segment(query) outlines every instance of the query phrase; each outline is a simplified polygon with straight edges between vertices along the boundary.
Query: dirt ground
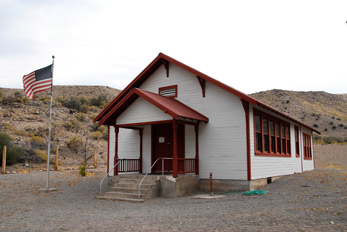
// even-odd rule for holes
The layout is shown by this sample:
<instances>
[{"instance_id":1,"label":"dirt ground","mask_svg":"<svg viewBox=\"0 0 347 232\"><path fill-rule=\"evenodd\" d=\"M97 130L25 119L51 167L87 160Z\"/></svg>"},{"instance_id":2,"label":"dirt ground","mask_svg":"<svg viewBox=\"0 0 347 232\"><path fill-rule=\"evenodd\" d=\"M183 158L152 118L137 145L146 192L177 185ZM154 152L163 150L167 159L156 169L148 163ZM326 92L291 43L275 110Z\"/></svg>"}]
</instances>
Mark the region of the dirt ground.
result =
<instances>
[{"instance_id":1,"label":"dirt ground","mask_svg":"<svg viewBox=\"0 0 347 232\"><path fill-rule=\"evenodd\" d=\"M315 145L316 171L286 176L263 188L268 194L257 196L245 196L241 194L228 194L221 198L209 199L197 199L190 196L175 198L157 198L141 203L134 203L98 200L94 197L98 194L99 182L106 168L90 169L87 177L80 177L77 170L51 171L51 187L56 187L58 191L49 193L40 192L39 188L45 187L46 172L35 170L30 172L17 170L15 174L0 175L0 231L347 231L347 196L346 192L347 168L347 145Z\"/></svg>"}]
</instances>

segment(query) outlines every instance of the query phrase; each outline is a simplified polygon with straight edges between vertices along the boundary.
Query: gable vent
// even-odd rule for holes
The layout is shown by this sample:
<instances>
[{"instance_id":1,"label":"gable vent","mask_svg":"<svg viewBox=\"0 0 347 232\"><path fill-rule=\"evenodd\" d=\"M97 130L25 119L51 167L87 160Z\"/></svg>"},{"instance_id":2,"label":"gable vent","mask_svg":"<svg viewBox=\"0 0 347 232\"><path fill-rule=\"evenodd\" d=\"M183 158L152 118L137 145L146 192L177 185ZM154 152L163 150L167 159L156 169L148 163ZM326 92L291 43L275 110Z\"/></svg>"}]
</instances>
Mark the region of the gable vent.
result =
<instances>
[{"instance_id":1,"label":"gable vent","mask_svg":"<svg viewBox=\"0 0 347 232\"><path fill-rule=\"evenodd\" d=\"M177 97L177 85L175 86L170 86L159 88L159 95L167 97Z\"/></svg>"}]
</instances>

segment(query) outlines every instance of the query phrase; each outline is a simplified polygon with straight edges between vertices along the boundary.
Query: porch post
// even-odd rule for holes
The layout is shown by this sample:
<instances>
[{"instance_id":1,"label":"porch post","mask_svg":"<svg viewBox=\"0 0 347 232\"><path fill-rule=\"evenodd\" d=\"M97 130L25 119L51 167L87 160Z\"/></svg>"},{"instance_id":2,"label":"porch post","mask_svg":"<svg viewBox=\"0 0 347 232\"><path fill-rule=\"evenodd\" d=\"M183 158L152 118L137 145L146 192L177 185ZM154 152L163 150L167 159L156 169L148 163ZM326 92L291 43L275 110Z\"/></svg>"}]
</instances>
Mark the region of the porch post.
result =
<instances>
[{"instance_id":1,"label":"porch post","mask_svg":"<svg viewBox=\"0 0 347 232\"><path fill-rule=\"evenodd\" d=\"M142 164L143 148L143 129L141 129L143 128L139 129L140 141L140 149L139 164L139 173L142 173Z\"/></svg>"},{"instance_id":2,"label":"porch post","mask_svg":"<svg viewBox=\"0 0 347 232\"><path fill-rule=\"evenodd\" d=\"M118 138L119 128L117 127L115 127L115 152L114 161L114 165L116 165L118 160ZM114 175L118 175L118 165L114 170Z\"/></svg>"},{"instance_id":3,"label":"porch post","mask_svg":"<svg viewBox=\"0 0 347 232\"><path fill-rule=\"evenodd\" d=\"M195 145L196 153L195 160L196 158L195 163L195 174L198 175L199 175L199 137L198 139L199 133L199 124L198 122L195 126Z\"/></svg>"},{"instance_id":4,"label":"porch post","mask_svg":"<svg viewBox=\"0 0 347 232\"><path fill-rule=\"evenodd\" d=\"M173 119L173 150L173 177L176 178L177 178L178 174L178 167L177 150L177 123L176 119Z\"/></svg>"}]
</instances>

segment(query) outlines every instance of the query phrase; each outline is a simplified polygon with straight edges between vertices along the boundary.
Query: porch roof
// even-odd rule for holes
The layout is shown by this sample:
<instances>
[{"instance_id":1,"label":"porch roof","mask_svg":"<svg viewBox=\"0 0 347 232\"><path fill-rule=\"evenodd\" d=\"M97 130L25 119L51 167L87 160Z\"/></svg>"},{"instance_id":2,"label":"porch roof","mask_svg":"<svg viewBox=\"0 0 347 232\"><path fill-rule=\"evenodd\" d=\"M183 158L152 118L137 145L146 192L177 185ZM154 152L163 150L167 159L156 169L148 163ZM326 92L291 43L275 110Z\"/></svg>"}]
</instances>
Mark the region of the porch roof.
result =
<instances>
[{"instance_id":1,"label":"porch roof","mask_svg":"<svg viewBox=\"0 0 347 232\"><path fill-rule=\"evenodd\" d=\"M195 120L199 121L208 122L209 119L205 116L179 101L175 99L163 96L150 92L138 88L134 88L104 117L99 123L99 125L106 124L115 119L123 112L139 97L140 97L147 101L175 119L181 118Z\"/></svg>"}]
</instances>

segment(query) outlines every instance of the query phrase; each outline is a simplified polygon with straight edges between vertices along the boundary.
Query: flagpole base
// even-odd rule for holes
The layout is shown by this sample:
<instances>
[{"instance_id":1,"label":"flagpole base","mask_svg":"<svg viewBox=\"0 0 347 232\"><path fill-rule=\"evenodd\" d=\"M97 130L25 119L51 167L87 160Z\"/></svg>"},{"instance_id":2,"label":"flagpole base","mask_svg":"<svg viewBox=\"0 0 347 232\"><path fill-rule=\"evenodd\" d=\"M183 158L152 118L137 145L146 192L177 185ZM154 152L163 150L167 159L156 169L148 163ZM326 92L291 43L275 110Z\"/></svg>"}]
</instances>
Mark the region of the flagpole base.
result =
<instances>
[{"instance_id":1,"label":"flagpole base","mask_svg":"<svg viewBox=\"0 0 347 232\"><path fill-rule=\"evenodd\" d=\"M50 192L57 191L57 188L47 188L49 189L45 188L41 188L40 190L39 188L39 191L44 192Z\"/></svg>"}]
</instances>

